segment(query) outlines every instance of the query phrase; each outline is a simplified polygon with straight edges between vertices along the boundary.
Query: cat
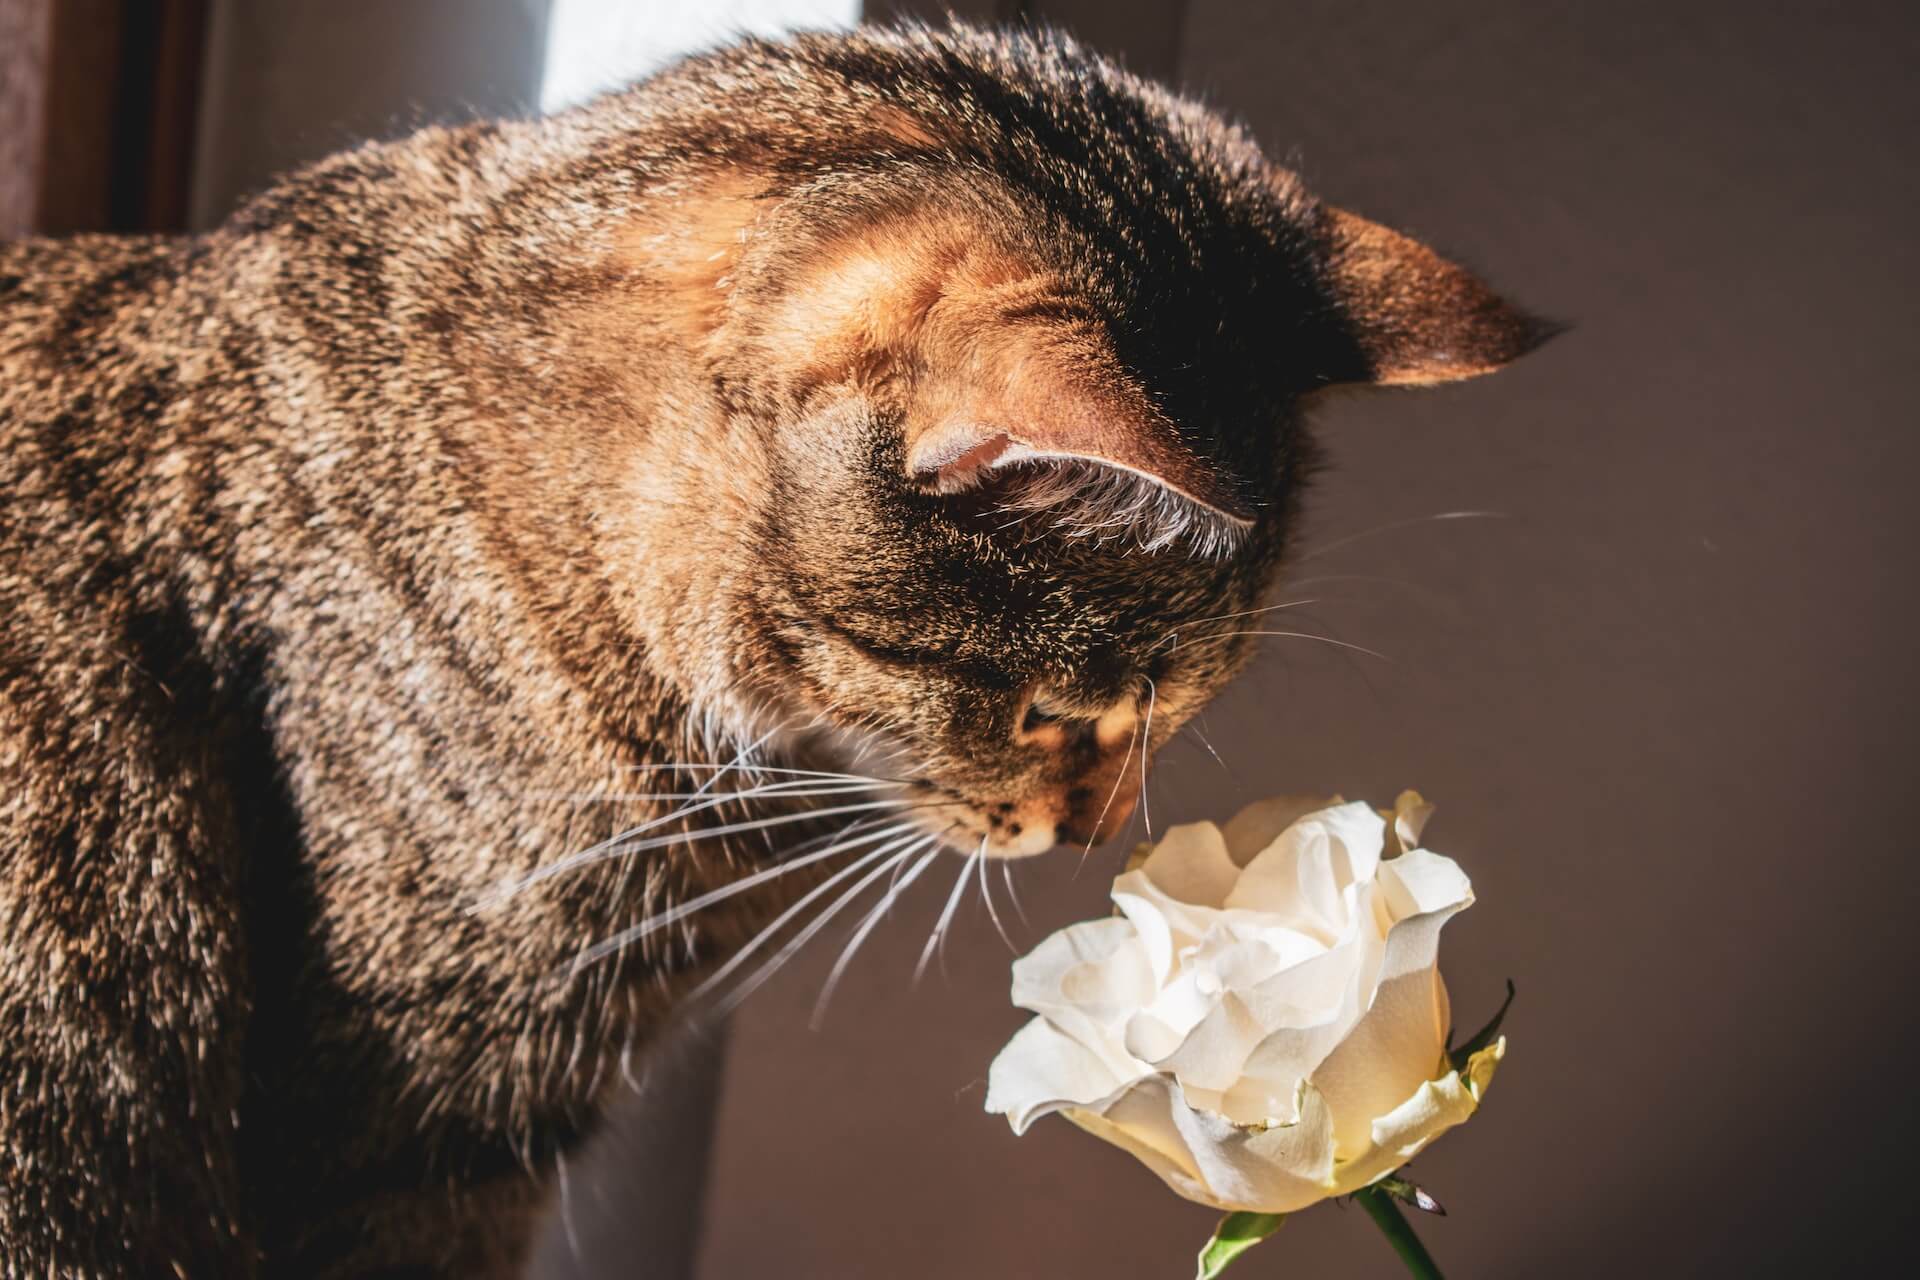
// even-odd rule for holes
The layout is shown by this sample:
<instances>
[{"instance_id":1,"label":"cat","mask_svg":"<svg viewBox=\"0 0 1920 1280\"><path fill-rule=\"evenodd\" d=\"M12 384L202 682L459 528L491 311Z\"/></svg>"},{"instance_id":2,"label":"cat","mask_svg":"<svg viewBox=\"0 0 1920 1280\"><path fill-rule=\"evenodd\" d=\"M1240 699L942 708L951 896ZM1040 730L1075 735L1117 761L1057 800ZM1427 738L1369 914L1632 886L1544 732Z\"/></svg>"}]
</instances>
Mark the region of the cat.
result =
<instances>
[{"instance_id":1,"label":"cat","mask_svg":"<svg viewBox=\"0 0 1920 1280\"><path fill-rule=\"evenodd\" d=\"M1126 823L1148 758L1248 660L1244 621L1277 576L1314 451L1299 404L1332 384L1435 384L1492 372L1538 344L1546 328L1419 243L1318 200L1238 127L1050 33L999 34L956 25L740 42L552 119L437 128L336 156L277 182L203 237L31 240L0 246L0 1276L510 1275L523 1257L545 1170L593 1130L623 1062L806 889L853 862L896 875L936 850L1009 858L1106 840ZM730 897L759 868L795 868Z\"/></svg>"}]
</instances>

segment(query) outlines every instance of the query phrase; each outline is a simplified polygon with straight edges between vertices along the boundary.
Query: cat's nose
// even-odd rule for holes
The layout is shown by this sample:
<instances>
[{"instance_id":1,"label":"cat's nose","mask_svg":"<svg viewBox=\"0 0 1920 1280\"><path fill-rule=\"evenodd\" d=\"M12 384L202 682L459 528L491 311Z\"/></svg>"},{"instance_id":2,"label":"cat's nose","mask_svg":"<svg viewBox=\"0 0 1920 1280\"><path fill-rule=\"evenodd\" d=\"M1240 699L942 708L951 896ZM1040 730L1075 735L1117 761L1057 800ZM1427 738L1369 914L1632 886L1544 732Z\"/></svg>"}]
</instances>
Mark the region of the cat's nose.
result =
<instances>
[{"instance_id":1,"label":"cat's nose","mask_svg":"<svg viewBox=\"0 0 1920 1280\"><path fill-rule=\"evenodd\" d=\"M1025 710L1014 737L1020 745L1059 754L1058 766L1072 773L1048 799L1059 841L1090 846L1110 838L1125 826L1137 803L1141 782L1140 702L1129 696L1114 703L1097 715L1058 714L1049 710L1045 698L1037 695Z\"/></svg>"}]
</instances>

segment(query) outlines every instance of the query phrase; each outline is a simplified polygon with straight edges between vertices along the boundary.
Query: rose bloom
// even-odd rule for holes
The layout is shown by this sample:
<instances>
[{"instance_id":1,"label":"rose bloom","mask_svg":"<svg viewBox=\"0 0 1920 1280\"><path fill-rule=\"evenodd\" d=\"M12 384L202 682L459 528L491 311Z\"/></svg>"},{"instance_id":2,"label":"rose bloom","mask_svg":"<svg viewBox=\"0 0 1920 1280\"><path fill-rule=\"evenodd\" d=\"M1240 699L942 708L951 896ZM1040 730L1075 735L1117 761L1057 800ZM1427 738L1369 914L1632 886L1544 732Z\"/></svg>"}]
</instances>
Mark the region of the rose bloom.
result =
<instances>
[{"instance_id":1,"label":"rose bloom","mask_svg":"<svg viewBox=\"0 0 1920 1280\"><path fill-rule=\"evenodd\" d=\"M1221 828L1205 822L1175 828L1113 883L1114 916L1061 929L1013 965L1013 1001L1038 1015L1011 1040L992 1065L986 1106L1020 1131L1052 1111L1133 1154L1187 1199L1233 1211L1288 1213L1326 1197L1357 1191L1401 1166L1435 1137L1472 1115L1504 1051L1504 1039L1477 1053L1460 1073L1447 1062L1449 1002L1435 963L1439 932L1446 920L1473 901L1470 883L1454 861L1416 846L1430 807L1409 791L1386 818L1365 804L1283 798L1255 803Z\"/></svg>"}]
</instances>

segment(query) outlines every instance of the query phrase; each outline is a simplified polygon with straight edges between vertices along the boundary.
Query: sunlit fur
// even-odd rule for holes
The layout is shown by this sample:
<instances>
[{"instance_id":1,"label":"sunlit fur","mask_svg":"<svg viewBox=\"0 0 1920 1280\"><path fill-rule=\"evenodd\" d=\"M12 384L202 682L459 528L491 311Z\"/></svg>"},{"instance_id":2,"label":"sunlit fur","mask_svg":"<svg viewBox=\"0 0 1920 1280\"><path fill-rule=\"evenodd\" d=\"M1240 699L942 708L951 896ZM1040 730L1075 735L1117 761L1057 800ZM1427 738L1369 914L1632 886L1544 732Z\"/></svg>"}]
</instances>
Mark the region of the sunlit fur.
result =
<instances>
[{"instance_id":1,"label":"sunlit fur","mask_svg":"<svg viewBox=\"0 0 1920 1280\"><path fill-rule=\"evenodd\" d=\"M696 991L728 1003L763 984L811 937L857 910L847 964L894 891L937 883L946 896L928 958L966 891L990 897L990 862L1115 835L1152 757L1249 659L1255 630L1205 620L1250 616L1277 576L1314 451L1298 401L1331 381L1431 382L1488 371L1525 348L1531 329L1474 280L1421 247L1324 204L1231 123L1053 37L953 29L742 42L557 118L434 129L340 154L274 183L205 237L30 240L0 248L0 1277L514 1275L551 1179ZM1064 464L943 491L909 457L984 465L998 435L1029 449L1127 465L1151 482ZM1246 520L1231 534L1180 505L1179 493Z\"/></svg>"}]
</instances>

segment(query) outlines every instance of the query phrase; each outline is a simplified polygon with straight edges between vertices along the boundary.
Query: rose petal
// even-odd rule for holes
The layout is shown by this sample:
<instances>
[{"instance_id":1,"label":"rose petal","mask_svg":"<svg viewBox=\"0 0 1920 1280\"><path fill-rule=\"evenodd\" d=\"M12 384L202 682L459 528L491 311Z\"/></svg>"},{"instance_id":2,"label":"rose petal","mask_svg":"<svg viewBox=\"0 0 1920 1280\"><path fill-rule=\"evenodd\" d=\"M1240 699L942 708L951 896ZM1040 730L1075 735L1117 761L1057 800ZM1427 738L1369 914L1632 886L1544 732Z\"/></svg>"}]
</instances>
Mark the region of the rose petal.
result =
<instances>
[{"instance_id":1,"label":"rose petal","mask_svg":"<svg viewBox=\"0 0 1920 1280\"><path fill-rule=\"evenodd\" d=\"M1435 808L1416 791L1406 790L1397 797L1393 813L1389 853L1395 857L1419 847L1422 833Z\"/></svg>"},{"instance_id":2,"label":"rose petal","mask_svg":"<svg viewBox=\"0 0 1920 1280\"><path fill-rule=\"evenodd\" d=\"M1446 1130L1467 1120L1477 1109L1505 1052L1504 1036L1471 1057L1464 1072L1450 1072L1439 1079L1422 1083L1409 1099L1372 1122L1369 1149L1355 1159L1342 1161L1336 1168L1337 1195L1356 1191L1400 1167Z\"/></svg>"},{"instance_id":3,"label":"rose petal","mask_svg":"<svg viewBox=\"0 0 1920 1280\"><path fill-rule=\"evenodd\" d=\"M1236 865L1244 868L1294 822L1307 815L1343 803L1339 797L1282 796L1259 801L1245 807L1226 824L1223 834L1229 855Z\"/></svg>"},{"instance_id":4,"label":"rose petal","mask_svg":"<svg viewBox=\"0 0 1920 1280\"><path fill-rule=\"evenodd\" d=\"M1168 830L1139 869L1170 898L1188 904L1217 908L1221 906L1240 875L1239 867L1229 856L1226 842L1220 829L1207 821L1176 826Z\"/></svg>"},{"instance_id":5,"label":"rose petal","mask_svg":"<svg viewBox=\"0 0 1920 1280\"><path fill-rule=\"evenodd\" d=\"M1385 942L1369 922L1323 956L1281 974L1241 994L1259 1023L1270 1030L1243 1062L1241 1079L1221 1098L1224 1112L1238 1122L1291 1121L1291 1099L1300 1082L1310 1079L1366 1012L1375 976L1384 960Z\"/></svg>"},{"instance_id":6,"label":"rose petal","mask_svg":"<svg viewBox=\"0 0 1920 1280\"><path fill-rule=\"evenodd\" d=\"M1138 1082L1106 1106L1065 1112L1071 1121L1132 1153L1183 1197L1228 1211L1291 1212L1331 1194L1333 1167L1330 1118L1325 1105L1309 1088L1302 1088L1298 1124L1249 1130L1191 1106L1178 1084L1163 1076L1150 1076Z\"/></svg>"},{"instance_id":7,"label":"rose petal","mask_svg":"<svg viewBox=\"0 0 1920 1280\"><path fill-rule=\"evenodd\" d=\"M1319 810L1297 821L1248 863L1225 902L1226 907L1269 912L1296 928L1320 928L1329 942L1343 930L1352 913L1348 888L1371 881L1377 868L1386 828L1384 820L1366 804L1356 803Z\"/></svg>"},{"instance_id":8,"label":"rose petal","mask_svg":"<svg viewBox=\"0 0 1920 1280\"><path fill-rule=\"evenodd\" d=\"M1056 1028L1101 1058L1115 1075L1128 1079L1147 1068L1124 1049L1124 1028L1137 1009L1155 999L1156 983L1133 927L1126 919L1111 918L1080 923L1054 933L1013 965L1012 1003L1047 1018Z\"/></svg>"},{"instance_id":9,"label":"rose petal","mask_svg":"<svg viewBox=\"0 0 1920 1280\"><path fill-rule=\"evenodd\" d=\"M1174 1074L1183 1086L1218 1091L1229 1090L1239 1078L1248 1057L1268 1033L1237 996L1230 992L1220 996L1180 1042L1149 1059L1159 1070ZM1140 1057L1134 1039L1130 1033L1127 1046Z\"/></svg>"},{"instance_id":10,"label":"rose petal","mask_svg":"<svg viewBox=\"0 0 1920 1280\"><path fill-rule=\"evenodd\" d=\"M1041 1018L1034 1018L1012 1038L990 1065L985 1110L1007 1116L1015 1133L1023 1133L1035 1119L1070 1106L1103 1105L1130 1082L1127 1077L1116 1074L1105 1060Z\"/></svg>"},{"instance_id":11,"label":"rose petal","mask_svg":"<svg viewBox=\"0 0 1920 1280\"><path fill-rule=\"evenodd\" d=\"M1436 967L1440 930L1448 919L1471 901L1470 893L1437 909L1399 920L1388 934L1370 1006L1312 1074L1312 1079L1338 1117L1337 1138L1343 1158L1359 1153L1369 1141L1369 1121L1393 1108L1443 1063L1448 1015L1447 997ZM1408 895L1411 901L1444 900L1415 893Z\"/></svg>"},{"instance_id":12,"label":"rose petal","mask_svg":"<svg viewBox=\"0 0 1920 1280\"><path fill-rule=\"evenodd\" d=\"M1473 902L1471 882L1453 859L1422 849L1416 849L1382 864L1378 880L1387 895L1387 903L1393 919L1400 920L1422 914L1462 909Z\"/></svg>"}]
</instances>

